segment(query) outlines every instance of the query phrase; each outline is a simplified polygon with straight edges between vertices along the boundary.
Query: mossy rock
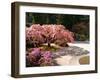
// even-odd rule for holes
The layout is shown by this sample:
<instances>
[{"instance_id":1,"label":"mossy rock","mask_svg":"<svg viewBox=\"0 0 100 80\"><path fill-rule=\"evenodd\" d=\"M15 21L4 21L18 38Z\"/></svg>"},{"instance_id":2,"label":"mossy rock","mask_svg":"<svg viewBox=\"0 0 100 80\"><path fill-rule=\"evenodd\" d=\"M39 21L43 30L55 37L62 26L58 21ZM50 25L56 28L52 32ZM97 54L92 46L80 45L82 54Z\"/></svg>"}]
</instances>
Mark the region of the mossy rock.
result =
<instances>
[{"instance_id":1,"label":"mossy rock","mask_svg":"<svg viewBox=\"0 0 100 80\"><path fill-rule=\"evenodd\" d=\"M90 62L90 57L89 56L85 56L81 58L80 57L79 62L81 64L89 64Z\"/></svg>"}]
</instances>

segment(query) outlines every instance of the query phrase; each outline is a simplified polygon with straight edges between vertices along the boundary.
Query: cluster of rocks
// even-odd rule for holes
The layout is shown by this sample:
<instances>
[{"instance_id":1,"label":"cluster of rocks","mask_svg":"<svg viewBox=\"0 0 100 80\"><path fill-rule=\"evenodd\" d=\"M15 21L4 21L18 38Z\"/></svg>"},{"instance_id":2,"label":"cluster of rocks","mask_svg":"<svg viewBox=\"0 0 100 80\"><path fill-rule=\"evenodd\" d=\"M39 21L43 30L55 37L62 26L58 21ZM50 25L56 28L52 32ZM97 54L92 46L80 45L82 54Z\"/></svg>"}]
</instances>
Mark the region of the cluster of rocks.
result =
<instances>
[{"instance_id":1,"label":"cluster of rocks","mask_svg":"<svg viewBox=\"0 0 100 80\"><path fill-rule=\"evenodd\" d=\"M70 46L68 47L63 47L55 52L53 52L54 58L56 58L62 56L68 55L75 56L80 56L85 54L89 54L89 51L84 49L85 48L81 48L76 46Z\"/></svg>"}]
</instances>

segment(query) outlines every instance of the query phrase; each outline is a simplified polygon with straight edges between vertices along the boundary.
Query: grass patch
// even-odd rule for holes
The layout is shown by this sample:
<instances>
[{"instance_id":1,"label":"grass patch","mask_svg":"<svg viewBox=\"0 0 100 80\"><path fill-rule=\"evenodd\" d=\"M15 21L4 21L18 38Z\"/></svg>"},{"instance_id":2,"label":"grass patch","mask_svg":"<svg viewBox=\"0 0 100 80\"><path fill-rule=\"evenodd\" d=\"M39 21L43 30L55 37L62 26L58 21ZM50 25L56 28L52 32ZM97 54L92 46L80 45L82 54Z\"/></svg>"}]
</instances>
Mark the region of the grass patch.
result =
<instances>
[{"instance_id":1,"label":"grass patch","mask_svg":"<svg viewBox=\"0 0 100 80\"><path fill-rule=\"evenodd\" d=\"M44 50L49 51L54 51L54 52L58 50L60 48L53 46L48 47L47 45L43 45L41 46L42 50L46 51Z\"/></svg>"}]
</instances>

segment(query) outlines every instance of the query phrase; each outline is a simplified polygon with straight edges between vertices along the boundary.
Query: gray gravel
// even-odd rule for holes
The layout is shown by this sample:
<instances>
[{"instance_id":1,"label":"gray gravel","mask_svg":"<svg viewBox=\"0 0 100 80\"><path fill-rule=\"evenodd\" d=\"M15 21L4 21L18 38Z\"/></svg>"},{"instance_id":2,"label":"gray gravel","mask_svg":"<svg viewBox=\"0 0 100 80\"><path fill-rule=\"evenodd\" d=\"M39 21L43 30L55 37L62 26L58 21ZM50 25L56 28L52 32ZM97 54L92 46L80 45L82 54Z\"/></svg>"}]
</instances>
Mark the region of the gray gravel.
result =
<instances>
[{"instance_id":1,"label":"gray gravel","mask_svg":"<svg viewBox=\"0 0 100 80\"><path fill-rule=\"evenodd\" d=\"M67 47L62 47L62 48L55 52L53 52L54 54L54 58L57 58L58 57L67 55L78 56L86 54L89 54L89 51L79 47L75 46L71 46Z\"/></svg>"}]
</instances>

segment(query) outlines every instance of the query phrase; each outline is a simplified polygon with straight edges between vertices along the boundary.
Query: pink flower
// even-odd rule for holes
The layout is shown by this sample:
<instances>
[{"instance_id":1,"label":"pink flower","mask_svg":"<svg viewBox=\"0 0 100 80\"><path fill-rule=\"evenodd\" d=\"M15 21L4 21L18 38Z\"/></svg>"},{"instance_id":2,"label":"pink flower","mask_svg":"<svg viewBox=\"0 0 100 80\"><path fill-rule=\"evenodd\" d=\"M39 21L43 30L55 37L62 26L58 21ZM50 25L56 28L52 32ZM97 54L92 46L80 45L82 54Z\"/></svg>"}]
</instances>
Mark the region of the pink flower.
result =
<instances>
[{"instance_id":1,"label":"pink flower","mask_svg":"<svg viewBox=\"0 0 100 80\"><path fill-rule=\"evenodd\" d=\"M30 28L26 28L26 39L27 45L29 43L35 45L46 43L48 43L48 46L50 46L50 43L55 43L57 41L61 42L63 41L65 42L62 42L67 44L69 42L73 42L74 40L73 35L74 37L73 33L66 29L65 28L63 25L52 25L54 24L50 25L42 25L42 26L39 24L33 24Z\"/></svg>"}]
</instances>

